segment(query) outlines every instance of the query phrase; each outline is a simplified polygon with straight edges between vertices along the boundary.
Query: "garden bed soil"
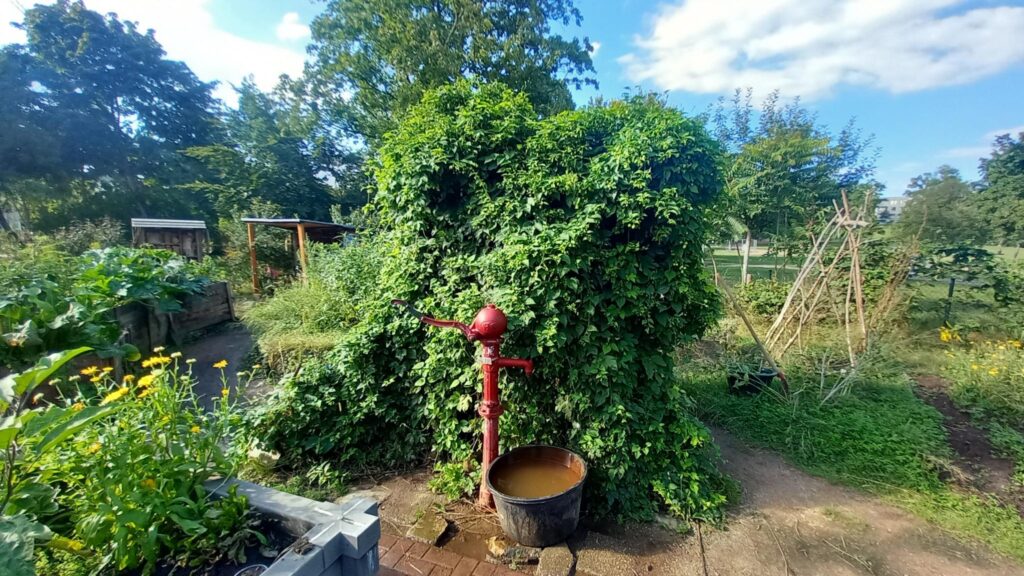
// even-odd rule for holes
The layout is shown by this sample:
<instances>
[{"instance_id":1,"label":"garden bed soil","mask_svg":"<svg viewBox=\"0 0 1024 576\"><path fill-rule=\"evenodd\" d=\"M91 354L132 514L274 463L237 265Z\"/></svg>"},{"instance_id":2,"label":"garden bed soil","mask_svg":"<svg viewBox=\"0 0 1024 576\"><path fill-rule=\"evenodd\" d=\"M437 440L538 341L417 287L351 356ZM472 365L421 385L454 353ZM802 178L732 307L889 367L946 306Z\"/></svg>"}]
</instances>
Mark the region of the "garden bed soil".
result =
<instances>
[{"instance_id":1,"label":"garden bed soil","mask_svg":"<svg viewBox=\"0 0 1024 576\"><path fill-rule=\"evenodd\" d=\"M712 575L815 574L872 576L889 575L914 576L1024 576L1024 568L979 546L964 544L917 517L854 490L837 486L798 470L777 454L748 446L720 429L713 434L723 454L722 468L742 485L744 495L721 528L703 526L699 532L675 533L653 523L619 524L584 520L579 531L567 541L578 562L576 574L582 576L679 575L708 574ZM430 471L423 469L386 478L371 487L384 497L380 509L383 532L401 538L426 507L441 505L442 499L427 488ZM495 518L462 501L443 506L450 524L440 542L441 549L486 562L488 537L501 534ZM520 572L534 573L536 565L519 566Z\"/></svg>"},{"instance_id":2,"label":"garden bed soil","mask_svg":"<svg viewBox=\"0 0 1024 576\"><path fill-rule=\"evenodd\" d=\"M973 423L969 413L958 408L948 396L949 383L941 377L930 375L919 375L915 377L918 385L916 391L919 397L933 407L943 415L943 427L947 431L949 443L954 453L953 470L947 479L966 490L981 492L995 496L1000 502L1013 507L1024 517L1024 491L1013 483L1014 464L1012 460L997 456L987 434Z\"/></svg>"}]
</instances>

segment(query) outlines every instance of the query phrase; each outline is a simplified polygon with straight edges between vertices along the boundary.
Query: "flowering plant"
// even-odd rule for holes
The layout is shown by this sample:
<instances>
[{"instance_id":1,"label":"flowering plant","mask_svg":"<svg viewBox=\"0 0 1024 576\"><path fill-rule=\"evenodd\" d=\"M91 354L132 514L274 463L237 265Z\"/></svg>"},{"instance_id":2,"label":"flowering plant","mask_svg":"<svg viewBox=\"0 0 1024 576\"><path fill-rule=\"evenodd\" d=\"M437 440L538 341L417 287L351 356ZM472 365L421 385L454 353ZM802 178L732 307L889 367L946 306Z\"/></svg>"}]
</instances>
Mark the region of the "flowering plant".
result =
<instances>
[{"instance_id":1,"label":"flowering plant","mask_svg":"<svg viewBox=\"0 0 1024 576\"><path fill-rule=\"evenodd\" d=\"M61 486L56 500L63 520L50 527L68 535L84 549L101 555L101 562L120 570L142 567L143 573L152 573L161 561L186 566L199 566L226 556L240 561L246 545L259 536L253 531L244 498L233 494L226 499L212 500L203 485L208 479L234 474L241 454L232 447L238 418L223 369L221 373L222 393L212 400L212 409L204 410L196 394L190 361L182 361L180 353L166 355L158 348L155 355L141 362L142 373L117 378L112 371L92 366L69 378L72 392L60 398L60 408L71 413L97 409L109 410L111 415L78 432L61 450L40 459L27 472L43 481Z\"/></svg>"},{"instance_id":2,"label":"flowering plant","mask_svg":"<svg viewBox=\"0 0 1024 576\"><path fill-rule=\"evenodd\" d=\"M1024 429L1024 349L1020 340L1013 339L998 341L989 340L960 345L961 339L952 331L948 339L940 332L940 339L953 345L945 352L948 360L945 370L951 382L950 393L955 402L961 406L1005 422L1018 429Z\"/></svg>"}]
</instances>

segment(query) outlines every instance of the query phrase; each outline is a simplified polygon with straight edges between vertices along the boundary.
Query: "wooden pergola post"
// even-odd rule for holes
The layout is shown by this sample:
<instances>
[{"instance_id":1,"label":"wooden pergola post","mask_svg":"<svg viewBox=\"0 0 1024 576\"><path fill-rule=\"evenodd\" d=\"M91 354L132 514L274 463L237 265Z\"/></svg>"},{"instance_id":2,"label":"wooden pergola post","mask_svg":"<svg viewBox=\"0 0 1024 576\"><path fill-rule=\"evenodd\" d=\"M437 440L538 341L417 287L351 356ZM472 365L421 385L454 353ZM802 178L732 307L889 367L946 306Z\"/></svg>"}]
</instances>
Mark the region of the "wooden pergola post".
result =
<instances>
[{"instance_id":1,"label":"wooden pergola post","mask_svg":"<svg viewBox=\"0 0 1024 576\"><path fill-rule=\"evenodd\" d=\"M297 232L298 240L299 256L302 280L303 284L307 284L307 263L306 242L305 225L301 222L297 224Z\"/></svg>"},{"instance_id":2,"label":"wooden pergola post","mask_svg":"<svg viewBox=\"0 0 1024 576\"><path fill-rule=\"evenodd\" d=\"M246 224L247 228L247 236L252 278L252 285L254 294L260 294L260 284L256 249L254 224L250 222Z\"/></svg>"}]
</instances>

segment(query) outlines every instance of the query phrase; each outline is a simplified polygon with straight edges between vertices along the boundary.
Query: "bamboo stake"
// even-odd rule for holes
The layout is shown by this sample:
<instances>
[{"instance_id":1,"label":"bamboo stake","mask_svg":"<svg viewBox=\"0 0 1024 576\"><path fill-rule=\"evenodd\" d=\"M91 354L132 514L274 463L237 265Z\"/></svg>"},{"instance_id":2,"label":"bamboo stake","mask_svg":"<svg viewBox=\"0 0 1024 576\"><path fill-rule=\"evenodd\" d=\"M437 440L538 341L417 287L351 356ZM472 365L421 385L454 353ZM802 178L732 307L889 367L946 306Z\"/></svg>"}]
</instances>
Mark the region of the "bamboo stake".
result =
<instances>
[{"instance_id":1,"label":"bamboo stake","mask_svg":"<svg viewBox=\"0 0 1024 576\"><path fill-rule=\"evenodd\" d=\"M784 391L788 394L788 382L785 375L758 336L751 322L725 281L718 282L719 277L718 275L716 262L712 254L711 258L717 285L723 290L734 310L739 316L758 347L765 361L777 374L784 387Z\"/></svg>"}]
</instances>

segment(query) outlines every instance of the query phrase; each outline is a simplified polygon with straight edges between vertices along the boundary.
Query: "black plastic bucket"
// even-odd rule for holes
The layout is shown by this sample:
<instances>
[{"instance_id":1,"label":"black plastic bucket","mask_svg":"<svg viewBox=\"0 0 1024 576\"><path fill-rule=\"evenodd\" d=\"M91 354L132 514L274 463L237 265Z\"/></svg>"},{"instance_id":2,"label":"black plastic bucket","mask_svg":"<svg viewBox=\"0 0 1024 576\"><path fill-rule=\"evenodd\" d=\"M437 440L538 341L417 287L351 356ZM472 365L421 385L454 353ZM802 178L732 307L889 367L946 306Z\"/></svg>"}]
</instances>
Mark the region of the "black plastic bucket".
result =
<instances>
[{"instance_id":1,"label":"black plastic bucket","mask_svg":"<svg viewBox=\"0 0 1024 576\"><path fill-rule=\"evenodd\" d=\"M778 375L778 371L771 369L764 369L758 372L736 372L727 374L728 392L735 395L753 395L761 392L766 389L771 387L773 381Z\"/></svg>"},{"instance_id":2,"label":"black plastic bucket","mask_svg":"<svg viewBox=\"0 0 1024 576\"><path fill-rule=\"evenodd\" d=\"M578 455L562 448L540 445L532 445L516 448L495 459L488 470L486 483L494 498L501 526L506 535L523 545L538 547L546 547L562 542L575 531L579 521L582 490L587 474L587 463ZM502 493L495 485L499 482L493 481L515 467L538 462L565 467L569 473L578 476L578 480L564 491L537 498L521 498Z\"/></svg>"}]
</instances>

